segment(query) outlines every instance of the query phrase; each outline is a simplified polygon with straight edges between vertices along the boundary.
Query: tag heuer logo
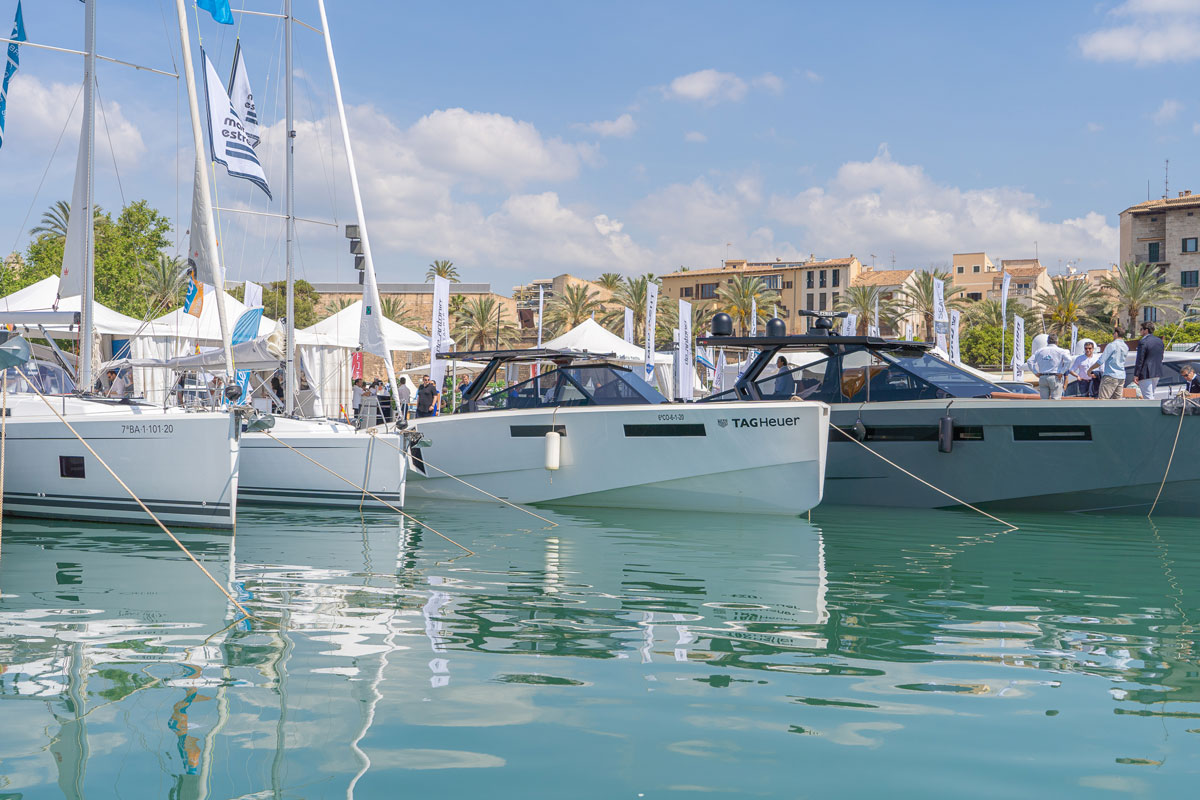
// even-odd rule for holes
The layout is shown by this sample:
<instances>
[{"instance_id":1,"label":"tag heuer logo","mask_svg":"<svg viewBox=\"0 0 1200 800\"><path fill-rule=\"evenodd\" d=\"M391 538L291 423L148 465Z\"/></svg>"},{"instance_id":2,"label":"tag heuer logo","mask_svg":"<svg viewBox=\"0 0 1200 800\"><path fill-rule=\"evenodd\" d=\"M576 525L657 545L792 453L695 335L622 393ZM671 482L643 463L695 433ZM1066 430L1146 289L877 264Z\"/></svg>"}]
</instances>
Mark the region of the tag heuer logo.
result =
<instances>
[{"instance_id":1,"label":"tag heuer logo","mask_svg":"<svg viewBox=\"0 0 1200 800\"><path fill-rule=\"evenodd\" d=\"M719 419L717 420L719 427L724 428L728 426L728 419Z\"/></svg>"}]
</instances>

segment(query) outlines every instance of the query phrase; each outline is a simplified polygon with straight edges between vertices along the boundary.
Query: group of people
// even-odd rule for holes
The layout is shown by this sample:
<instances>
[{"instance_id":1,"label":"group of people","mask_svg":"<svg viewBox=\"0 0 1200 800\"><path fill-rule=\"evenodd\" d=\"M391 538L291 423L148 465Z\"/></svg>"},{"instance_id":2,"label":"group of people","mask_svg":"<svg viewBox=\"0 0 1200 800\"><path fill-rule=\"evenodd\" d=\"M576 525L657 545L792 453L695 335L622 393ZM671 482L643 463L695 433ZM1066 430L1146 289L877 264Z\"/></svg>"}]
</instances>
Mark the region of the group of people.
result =
<instances>
[{"instance_id":1,"label":"group of people","mask_svg":"<svg viewBox=\"0 0 1200 800\"><path fill-rule=\"evenodd\" d=\"M397 421L403 428L414 413L416 418L435 416L440 410L441 392L429 375L422 375L415 392L405 376L400 376L397 380L394 407L392 401L392 393L387 384L378 379L368 383L361 378L355 379L352 386L352 404L354 416L357 420L362 412L363 398L376 397L386 422ZM413 408L415 398L415 411Z\"/></svg>"},{"instance_id":2,"label":"group of people","mask_svg":"<svg viewBox=\"0 0 1200 800\"><path fill-rule=\"evenodd\" d=\"M1114 328L1113 339L1100 354L1096 354L1096 343L1089 339L1083 339L1083 352L1077 356L1059 346L1057 334L1049 334L1046 346L1035 351L1024 365L1038 376L1040 396L1044 399L1061 399L1069 379L1073 377L1079 385L1079 396L1107 399L1121 399L1126 383L1126 363L1129 347L1125 340L1126 331L1119 325ZM1142 322L1133 377L1141 397L1154 398L1157 385L1163 374L1165 343L1155 333L1154 322ZM1200 383L1190 365L1180 370L1189 392L1200 392Z\"/></svg>"}]
</instances>

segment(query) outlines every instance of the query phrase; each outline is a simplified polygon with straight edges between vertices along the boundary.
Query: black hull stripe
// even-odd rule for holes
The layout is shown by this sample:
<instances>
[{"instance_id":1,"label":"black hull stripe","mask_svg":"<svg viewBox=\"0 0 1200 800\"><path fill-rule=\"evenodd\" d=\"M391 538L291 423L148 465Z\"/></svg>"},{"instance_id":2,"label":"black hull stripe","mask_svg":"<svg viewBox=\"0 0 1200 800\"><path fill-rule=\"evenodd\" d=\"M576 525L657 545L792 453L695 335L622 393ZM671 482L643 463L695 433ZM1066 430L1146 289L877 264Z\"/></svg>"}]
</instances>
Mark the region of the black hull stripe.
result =
<instances>
[{"instance_id":1,"label":"black hull stripe","mask_svg":"<svg viewBox=\"0 0 1200 800\"><path fill-rule=\"evenodd\" d=\"M57 496L40 496L28 494L5 492L6 511L9 504L42 509L69 508L118 511L146 514L135 501L112 498L88 498ZM184 514L200 516L225 517L230 516L230 505L225 503L215 503L203 506L196 504L186 504L179 501L151 501L144 501L149 509L157 514L172 515Z\"/></svg>"}]
</instances>

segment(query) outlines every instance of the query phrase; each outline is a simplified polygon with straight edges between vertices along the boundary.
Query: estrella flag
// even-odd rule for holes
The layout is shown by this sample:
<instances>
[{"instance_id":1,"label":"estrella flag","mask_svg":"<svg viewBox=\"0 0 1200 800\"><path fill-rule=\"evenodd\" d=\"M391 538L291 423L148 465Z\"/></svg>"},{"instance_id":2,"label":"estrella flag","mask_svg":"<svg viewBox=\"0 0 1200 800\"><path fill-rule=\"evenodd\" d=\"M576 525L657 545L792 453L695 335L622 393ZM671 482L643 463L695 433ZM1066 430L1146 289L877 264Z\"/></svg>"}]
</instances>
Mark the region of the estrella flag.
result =
<instances>
[{"instance_id":1,"label":"estrella flag","mask_svg":"<svg viewBox=\"0 0 1200 800\"><path fill-rule=\"evenodd\" d=\"M19 47L18 42L26 42L26 37L20 0L18 0L13 28L7 51L7 59L2 86L0 86L0 148L3 142L7 95L10 79L19 67Z\"/></svg>"},{"instance_id":2,"label":"estrella flag","mask_svg":"<svg viewBox=\"0 0 1200 800\"><path fill-rule=\"evenodd\" d=\"M196 281L193 276L189 276L189 284L183 308L184 312L197 318L201 317L204 299L203 284Z\"/></svg>"},{"instance_id":3,"label":"estrella flag","mask_svg":"<svg viewBox=\"0 0 1200 800\"><path fill-rule=\"evenodd\" d=\"M233 24L234 20L230 6L229 0L196 0L197 7L203 10L208 11L216 22L222 24Z\"/></svg>"}]
</instances>

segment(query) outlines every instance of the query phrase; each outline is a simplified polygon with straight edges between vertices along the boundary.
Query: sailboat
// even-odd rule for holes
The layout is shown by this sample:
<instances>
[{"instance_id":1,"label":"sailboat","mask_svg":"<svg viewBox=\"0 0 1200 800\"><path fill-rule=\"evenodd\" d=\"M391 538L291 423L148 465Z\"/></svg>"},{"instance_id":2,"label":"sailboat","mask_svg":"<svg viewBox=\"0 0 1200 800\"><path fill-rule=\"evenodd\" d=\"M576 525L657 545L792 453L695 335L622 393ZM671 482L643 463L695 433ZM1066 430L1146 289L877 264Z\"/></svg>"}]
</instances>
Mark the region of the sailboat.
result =
<instances>
[{"instance_id":1,"label":"sailboat","mask_svg":"<svg viewBox=\"0 0 1200 800\"><path fill-rule=\"evenodd\" d=\"M118 398L104 398L94 393L94 258L93 213L95 112L96 0L85 0L84 113L59 298L81 296L81 311L8 312L0 315L0 323L53 324L66 321L78 325L79 355L77 375L73 376L57 365L35 361L7 367L4 376L6 466L4 485L4 510L11 514L68 519L152 523L136 496L166 524L232 528L236 518L240 421L233 412L187 413Z\"/></svg>"},{"instance_id":2,"label":"sailboat","mask_svg":"<svg viewBox=\"0 0 1200 800\"><path fill-rule=\"evenodd\" d=\"M295 237L294 191L294 140L293 105L291 0L284 0L286 83L286 168L285 185L286 249L286 286L284 415L275 417L273 426L266 430L249 430L243 435L240 498L244 503L265 505L336 506L384 508L403 504L407 460L404 436L384 429L361 431L345 422L327 419L305 419L297 417L296 394L293 245ZM321 3L322 29L332 76L356 210L357 225L365 256L363 318L360 334L363 350L384 357L391 386L396 384L390 353L382 330L379 297L345 111L324 7Z\"/></svg>"}]
</instances>

